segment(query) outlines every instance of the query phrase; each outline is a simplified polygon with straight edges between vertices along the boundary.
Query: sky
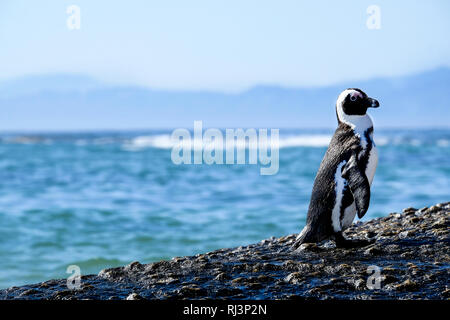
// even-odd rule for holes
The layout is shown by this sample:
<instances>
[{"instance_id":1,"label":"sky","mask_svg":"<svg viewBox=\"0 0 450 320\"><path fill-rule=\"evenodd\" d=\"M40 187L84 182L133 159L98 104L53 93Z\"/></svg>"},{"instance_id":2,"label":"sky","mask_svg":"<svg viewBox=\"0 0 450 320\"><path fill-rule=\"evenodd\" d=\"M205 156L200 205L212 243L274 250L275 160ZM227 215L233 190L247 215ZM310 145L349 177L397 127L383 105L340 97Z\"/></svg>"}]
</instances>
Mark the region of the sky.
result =
<instances>
[{"instance_id":1,"label":"sky","mask_svg":"<svg viewBox=\"0 0 450 320\"><path fill-rule=\"evenodd\" d=\"M237 91L256 85L271 84L294 87L323 86L345 81L404 75L450 65L450 0L405 1L357 0L323 1L208 0L123 1L83 0L42 0L38 1L0 0L0 80L30 75L54 73L73 73L84 74L112 83L133 84L162 89ZM67 26L67 9L71 4L80 7L80 29L70 30ZM366 24L371 15L366 12L369 5L377 5L380 10L380 29L369 29Z\"/></svg>"}]
</instances>

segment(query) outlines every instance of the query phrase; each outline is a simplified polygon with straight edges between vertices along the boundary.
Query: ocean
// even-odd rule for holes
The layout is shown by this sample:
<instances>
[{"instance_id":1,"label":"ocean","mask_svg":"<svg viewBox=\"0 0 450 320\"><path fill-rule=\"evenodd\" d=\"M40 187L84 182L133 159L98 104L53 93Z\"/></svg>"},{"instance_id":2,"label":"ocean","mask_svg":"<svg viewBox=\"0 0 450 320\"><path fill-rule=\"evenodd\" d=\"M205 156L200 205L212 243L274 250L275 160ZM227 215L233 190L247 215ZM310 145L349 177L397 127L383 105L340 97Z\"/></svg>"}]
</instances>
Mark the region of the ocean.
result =
<instances>
[{"instance_id":1,"label":"ocean","mask_svg":"<svg viewBox=\"0 0 450 320\"><path fill-rule=\"evenodd\" d=\"M273 236L277 237L299 232L304 224L314 177L333 133L332 130L281 130L280 131L279 170L276 175L261 175L259 165L175 165L171 160L170 130L155 131L33 134L27 133L2 133L0 139L0 288L71 276L66 272L69 265L79 265L82 274L98 273L101 269L123 265L136 261L147 263L174 257L202 253L225 247L233 247L253 243ZM379 150L379 164L372 187L371 206L363 220L384 216L411 206L419 208L450 200L450 129L418 130L375 130L375 141Z\"/></svg>"}]
</instances>

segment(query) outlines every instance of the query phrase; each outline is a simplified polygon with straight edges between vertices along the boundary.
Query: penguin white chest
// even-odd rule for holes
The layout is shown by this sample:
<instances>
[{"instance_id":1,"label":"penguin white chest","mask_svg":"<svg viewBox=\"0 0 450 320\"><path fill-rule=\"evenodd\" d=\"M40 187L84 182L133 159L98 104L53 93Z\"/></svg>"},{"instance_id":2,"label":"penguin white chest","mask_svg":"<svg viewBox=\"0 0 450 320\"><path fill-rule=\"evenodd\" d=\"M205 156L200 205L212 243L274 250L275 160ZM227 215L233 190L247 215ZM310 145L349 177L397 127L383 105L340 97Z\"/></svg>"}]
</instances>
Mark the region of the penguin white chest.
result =
<instances>
[{"instance_id":1,"label":"penguin white chest","mask_svg":"<svg viewBox=\"0 0 450 320\"><path fill-rule=\"evenodd\" d=\"M339 165L335 175L336 186L335 190L336 194L336 202L332 214L332 223L334 231L339 231L344 230L352 224L357 212L354 201L346 208L341 208L343 196L345 191L348 187L347 182L341 175L342 167L346 164L346 160ZM365 173L369 183L371 185L374 177L378 162L378 151L372 138L370 136L371 144L363 138L360 141L362 152L369 152ZM342 216L341 213L342 209L344 210ZM359 135L363 137L365 135Z\"/></svg>"},{"instance_id":2,"label":"penguin white chest","mask_svg":"<svg viewBox=\"0 0 450 320\"><path fill-rule=\"evenodd\" d=\"M368 179L370 185L372 182L374 177L378 162L378 151L374 143L372 143L372 147L370 151L367 165L365 173Z\"/></svg>"},{"instance_id":3,"label":"penguin white chest","mask_svg":"<svg viewBox=\"0 0 450 320\"><path fill-rule=\"evenodd\" d=\"M371 185L374 177L378 162L378 151L374 143L372 147L369 154L367 165L365 172L367 178L370 185ZM344 213L340 222L341 230L348 228L352 224L357 212L357 210L354 201L351 205L344 209Z\"/></svg>"}]
</instances>

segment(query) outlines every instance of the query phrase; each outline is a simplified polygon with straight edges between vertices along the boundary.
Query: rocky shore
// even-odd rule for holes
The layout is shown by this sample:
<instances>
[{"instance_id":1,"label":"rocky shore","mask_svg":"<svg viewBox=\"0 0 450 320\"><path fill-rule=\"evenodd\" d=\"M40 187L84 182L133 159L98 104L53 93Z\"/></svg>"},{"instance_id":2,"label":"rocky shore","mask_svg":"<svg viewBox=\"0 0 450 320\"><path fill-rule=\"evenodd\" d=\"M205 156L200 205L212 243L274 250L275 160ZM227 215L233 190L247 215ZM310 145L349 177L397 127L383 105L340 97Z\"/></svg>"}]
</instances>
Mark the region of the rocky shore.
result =
<instances>
[{"instance_id":1,"label":"rocky shore","mask_svg":"<svg viewBox=\"0 0 450 320\"><path fill-rule=\"evenodd\" d=\"M79 290L68 290L67 280L51 280L41 283L0 290L0 299L126 299L130 300L149 299L440 299L448 300L450 296L449 276L450 272L449 240L450 202L419 209L411 208L363 223L354 224L346 233L347 238L375 238L376 242L366 247L355 249L337 249L332 241L315 244L304 244L296 252L289 249L296 235L268 239L252 245L220 250L188 257L176 257L171 260L148 264L132 263L127 266L102 270L98 275L82 276Z\"/></svg>"}]
</instances>

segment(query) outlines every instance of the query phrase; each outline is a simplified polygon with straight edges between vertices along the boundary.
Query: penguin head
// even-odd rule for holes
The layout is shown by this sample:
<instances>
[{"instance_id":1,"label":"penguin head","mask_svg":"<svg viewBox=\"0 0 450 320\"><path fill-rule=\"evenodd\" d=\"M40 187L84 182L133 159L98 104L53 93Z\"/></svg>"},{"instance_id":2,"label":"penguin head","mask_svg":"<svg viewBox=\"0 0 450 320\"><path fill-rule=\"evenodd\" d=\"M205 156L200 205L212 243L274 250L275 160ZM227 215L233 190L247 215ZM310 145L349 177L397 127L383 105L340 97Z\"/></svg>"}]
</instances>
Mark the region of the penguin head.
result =
<instances>
[{"instance_id":1,"label":"penguin head","mask_svg":"<svg viewBox=\"0 0 450 320\"><path fill-rule=\"evenodd\" d=\"M343 91L339 96L337 100L336 107L337 114L340 121L350 117L351 118L361 116L365 116L368 108L379 108L379 102L375 99L368 97L366 93L361 90L357 88L350 88Z\"/></svg>"}]
</instances>

